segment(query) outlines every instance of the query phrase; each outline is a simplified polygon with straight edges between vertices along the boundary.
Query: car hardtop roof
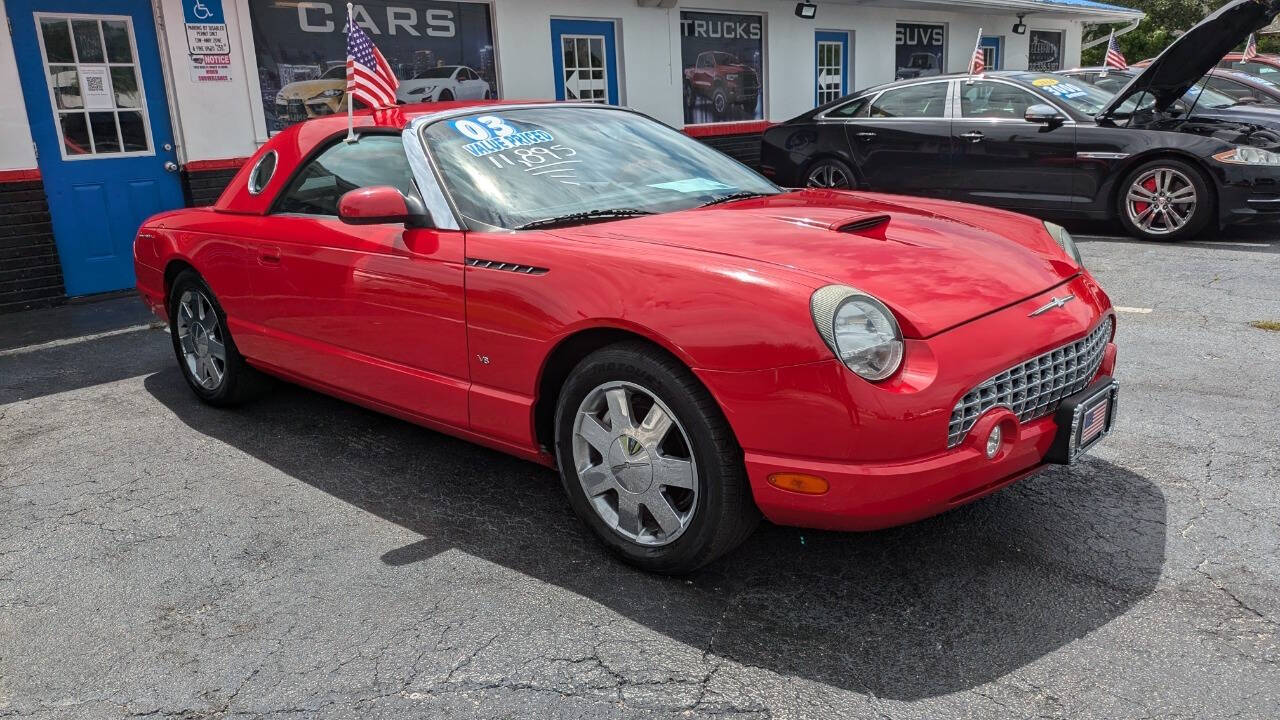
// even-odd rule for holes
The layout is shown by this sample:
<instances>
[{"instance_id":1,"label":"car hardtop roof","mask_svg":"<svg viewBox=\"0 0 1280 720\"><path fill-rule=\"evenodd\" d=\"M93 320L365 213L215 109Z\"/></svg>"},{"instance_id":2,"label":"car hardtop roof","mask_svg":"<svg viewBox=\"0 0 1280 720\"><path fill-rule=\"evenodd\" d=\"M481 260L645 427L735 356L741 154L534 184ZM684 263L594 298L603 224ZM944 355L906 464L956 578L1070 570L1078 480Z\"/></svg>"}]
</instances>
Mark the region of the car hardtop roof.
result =
<instances>
[{"instance_id":1,"label":"car hardtop roof","mask_svg":"<svg viewBox=\"0 0 1280 720\"><path fill-rule=\"evenodd\" d=\"M244 214L265 214L282 185L300 163L309 158L317 148L344 134L348 126L347 115L343 113L312 119L292 125L272 136L240 169L213 206L217 211ZM380 110L363 109L354 111L352 121L358 133L400 132L417 118L455 111L462 113L509 106L542 106L553 107L564 104L556 101L502 100L463 100L407 104ZM277 153L276 170L264 188L257 194L248 192L249 175L260 159L270 152Z\"/></svg>"}]
</instances>

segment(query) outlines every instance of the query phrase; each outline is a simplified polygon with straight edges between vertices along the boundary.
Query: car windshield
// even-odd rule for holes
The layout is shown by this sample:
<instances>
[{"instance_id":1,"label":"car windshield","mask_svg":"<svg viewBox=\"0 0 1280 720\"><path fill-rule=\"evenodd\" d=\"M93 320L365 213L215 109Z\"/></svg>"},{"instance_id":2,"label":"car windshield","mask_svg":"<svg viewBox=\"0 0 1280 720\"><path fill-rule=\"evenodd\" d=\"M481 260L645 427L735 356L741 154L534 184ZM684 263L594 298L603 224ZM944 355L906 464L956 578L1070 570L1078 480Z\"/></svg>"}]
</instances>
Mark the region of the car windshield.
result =
<instances>
[{"instance_id":1,"label":"car windshield","mask_svg":"<svg viewBox=\"0 0 1280 720\"><path fill-rule=\"evenodd\" d=\"M781 189L754 172L688 136L638 114L620 109L555 106L515 109L496 106L485 111L431 123L423 130L423 138L435 159L460 213L471 222L511 229L580 214L608 215L662 213L692 208L735 194L775 194Z\"/></svg>"},{"instance_id":2,"label":"car windshield","mask_svg":"<svg viewBox=\"0 0 1280 720\"><path fill-rule=\"evenodd\" d=\"M907 67L922 69L927 69L931 66L932 56L929 54L918 53L911 55Z\"/></svg>"},{"instance_id":3,"label":"car windshield","mask_svg":"<svg viewBox=\"0 0 1280 720\"><path fill-rule=\"evenodd\" d=\"M329 69L324 73L321 79L346 79L346 68L343 64Z\"/></svg>"},{"instance_id":4,"label":"car windshield","mask_svg":"<svg viewBox=\"0 0 1280 720\"><path fill-rule=\"evenodd\" d=\"M1218 91L1208 88L1202 79L1186 91L1176 108L1185 112L1193 104L1197 107L1226 108L1239 104L1239 100Z\"/></svg>"},{"instance_id":5,"label":"car windshield","mask_svg":"<svg viewBox=\"0 0 1280 720\"><path fill-rule=\"evenodd\" d=\"M1047 73L1023 75L1019 78L1057 101L1066 104L1076 111L1089 116L1095 116L1111 101L1115 93L1092 84L1079 77L1066 77ZM1115 114L1119 116L1131 114L1137 105L1138 97L1128 99L1118 108ZM1149 109L1155 100L1146 94L1141 94L1142 103L1141 110Z\"/></svg>"},{"instance_id":6,"label":"car windshield","mask_svg":"<svg viewBox=\"0 0 1280 720\"><path fill-rule=\"evenodd\" d=\"M456 68L453 66L444 66L425 70L415 75L414 79L434 79L447 78L451 77Z\"/></svg>"}]
</instances>

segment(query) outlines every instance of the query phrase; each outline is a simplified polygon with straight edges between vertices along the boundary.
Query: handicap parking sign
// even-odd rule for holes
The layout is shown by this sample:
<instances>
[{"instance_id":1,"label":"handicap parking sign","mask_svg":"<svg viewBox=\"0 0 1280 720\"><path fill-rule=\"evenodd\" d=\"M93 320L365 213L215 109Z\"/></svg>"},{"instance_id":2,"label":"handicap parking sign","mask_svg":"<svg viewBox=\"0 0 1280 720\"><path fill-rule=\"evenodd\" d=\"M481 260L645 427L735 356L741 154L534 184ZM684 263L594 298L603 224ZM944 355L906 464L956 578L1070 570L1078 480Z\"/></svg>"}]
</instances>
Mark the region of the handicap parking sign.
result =
<instances>
[{"instance_id":1,"label":"handicap parking sign","mask_svg":"<svg viewBox=\"0 0 1280 720\"><path fill-rule=\"evenodd\" d=\"M185 22L189 24L224 24L225 22L222 4L222 0L182 0Z\"/></svg>"}]
</instances>

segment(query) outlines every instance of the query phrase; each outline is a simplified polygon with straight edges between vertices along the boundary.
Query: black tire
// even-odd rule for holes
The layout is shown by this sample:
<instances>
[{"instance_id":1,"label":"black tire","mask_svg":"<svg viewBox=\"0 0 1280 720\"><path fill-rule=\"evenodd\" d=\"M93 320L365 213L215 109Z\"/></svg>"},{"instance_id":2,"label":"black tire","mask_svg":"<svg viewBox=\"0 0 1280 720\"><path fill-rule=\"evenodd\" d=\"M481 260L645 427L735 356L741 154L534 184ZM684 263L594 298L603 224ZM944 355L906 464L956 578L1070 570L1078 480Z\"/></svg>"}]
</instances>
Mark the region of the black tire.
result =
<instances>
[{"instance_id":1,"label":"black tire","mask_svg":"<svg viewBox=\"0 0 1280 720\"><path fill-rule=\"evenodd\" d=\"M594 352L579 363L562 388L556 410L556 451L562 482L574 511L609 549L627 563L655 573L680 574L691 572L732 550L749 536L760 520L746 476L740 446L713 397L684 365L667 353L639 341L615 344ZM573 458L574 423L581 404L593 390L603 384L620 381L631 383L653 394L665 404L689 439L688 452L696 466L697 495L693 512L686 529L669 544L653 547L628 539L606 523L590 503L580 481Z\"/></svg>"},{"instance_id":2,"label":"black tire","mask_svg":"<svg viewBox=\"0 0 1280 720\"><path fill-rule=\"evenodd\" d=\"M485 100L489 100L493 98L489 89L486 89L483 94L483 99Z\"/></svg>"},{"instance_id":3,"label":"black tire","mask_svg":"<svg viewBox=\"0 0 1280 720\"><path fill-rule=\"evenodd\" d=\"M1139 165L1124 176L1116 191L1116 214L1121 224L1129 234L1140 239L1167 242L1181 241L1194 237L1203 231L1213 219L1216 209L1214 190L1202 171L1188 162L1173 158L1158 158ZM1177 209L1170 206L1170 211L1162 215L1160 208L1151 203L1131 205L1129 198L1131 191L1154 171L1168 170L1174 192L1183 192L1183 188L1190 186L1195 192L1195 202L1189 216L1178 227L1172 218ZM1148 228L1142 225L1144 208L1150 208L1151 217ZM1151 191L1149 185L1143 185L1144 190Z\"/></svg>"},{"instance_id":4,"label":"black tire","mask_svg":"<svg viewBox=\"0 0 1280 720\"><path fill-rule=\"evenodd\" d=\"M712 97L712 109L717 116L723 115L729 105L727 95L723 88L718 87L714 89Z\"/></svg>"},{"instance_id":5,"label":"black tire","mask_svg":"<svg viewBox=\"0 0 1280 720\"><path fill-rule=\"evenodd\" d=\"M451 90L446 89L441 91L438 97L438 101L442 102L454 100L454 96Z\"/></svg>"},{"instance_id":6,"label":"black tire","mask_svg":"<svg viewBox=\"0 0 1280 720\"><path fill-rule=\"evenodd\" d=\"M695 99L692 86L689 82L685 81L683 84L683 100L685 108L692 108L695 103Z\"/></svg>"},{"instance_id":7,"label":"black tire","mask_svg":"<svg viewBox=\"0 0 1280 720\"><path fill-rule=\"evenodd\" d=\"M840 189L853 189L856 184L856 176L850 166L840 160L833 158L823 158L816 161L807 167L802 178L803 186L808 187Z\"/></svg>"},{"instance_id":8,"label":"black tire","mask_svg":"<svg viewBox=\"0 0 1280 720\"><path fill-rule=\"evenodd\" d=\"M239 405L259 394L270 386L269 378L247 364L239 352L227 327L226 316L216 297L202 278L192 270L185 270L176 277L170 290L168 312L171 341L179 368L191 389L202 401L213 406L224 407ZM196 376L187 361L179 331L179 310L183 297L189 292L198 293L207 299L217 320L219 335L224 347L225 358L221 380L215 387L205 387Z\"/></svg>"}]
</instances>

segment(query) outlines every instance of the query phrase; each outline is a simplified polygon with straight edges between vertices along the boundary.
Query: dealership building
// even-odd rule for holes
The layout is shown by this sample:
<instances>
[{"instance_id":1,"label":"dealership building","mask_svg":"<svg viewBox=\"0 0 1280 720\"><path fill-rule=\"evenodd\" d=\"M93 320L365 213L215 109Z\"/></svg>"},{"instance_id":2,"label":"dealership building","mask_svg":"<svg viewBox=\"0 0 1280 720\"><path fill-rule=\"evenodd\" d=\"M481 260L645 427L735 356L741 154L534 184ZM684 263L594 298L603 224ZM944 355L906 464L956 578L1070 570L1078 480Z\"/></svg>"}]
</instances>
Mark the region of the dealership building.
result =
<instances>
[{"instance_id":1,"label":"dealership building","mask_svg":"<svg viewBox=\"0 0 1280 720\"><path fill-rule=\"evenodd\" d=\"M11 99L0 119L0 313L133 287L131 241L142 219L166 208L212 203L236 170L272 133L308 117L345 112L344 80L346 3L338 0L0 0L11 32L0 34L0 94ZM1089 0L814 0L805 8L790 0L368 0L354 4L354 16L401 77L400 99L406 102L490 97L608 102L636 108L753 165L762 129L856 89L901 78L965 70L980 36L988 68L1056 70L1078 65L1084 24L1134 22L1141 12Z\"/></svg>"}]
</instances>

